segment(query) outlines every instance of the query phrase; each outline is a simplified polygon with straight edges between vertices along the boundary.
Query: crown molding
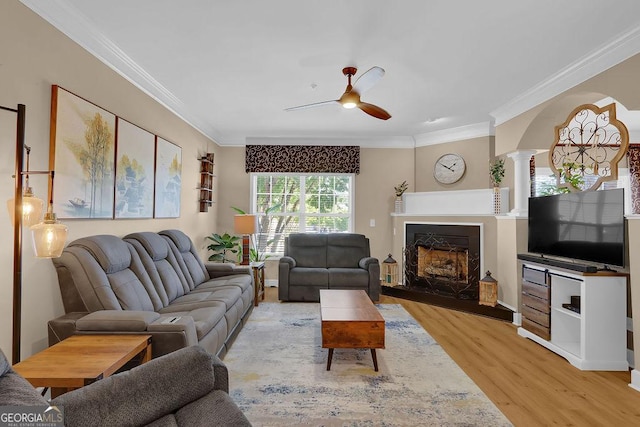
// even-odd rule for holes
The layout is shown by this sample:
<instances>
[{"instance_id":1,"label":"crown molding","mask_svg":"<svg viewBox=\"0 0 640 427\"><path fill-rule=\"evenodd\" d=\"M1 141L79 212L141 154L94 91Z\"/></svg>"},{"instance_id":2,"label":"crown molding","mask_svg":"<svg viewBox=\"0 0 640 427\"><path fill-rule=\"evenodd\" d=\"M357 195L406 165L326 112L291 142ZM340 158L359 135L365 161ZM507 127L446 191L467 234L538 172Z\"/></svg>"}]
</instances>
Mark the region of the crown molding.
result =
<instances>
[{"instance_id":1,"label":"crown molding","mask_svg":"<svg viewBox=\"0 0 640 427\"><path fill-rule=\"evenodd\" d=\"M220 133L208 123L192 111L177 97L149 74L130 57L101 32L96 30L88 18L66 0L19 0L27 7L67 36L114 71L179 117L205 136L215 142L221 139Z\"/></svg>"},{"instance_id":2,"label":"crown molding","mask_svg":"<svg viewBox=\"0 0 640 427\"><path fill-rule=\"evenodd\" d=\"M327 137L323 138L319 137L246 137L246 145L321 145L325 146L338 145L350 145L359 146L363 148L414 148L414 139L410 136L388 136L390 137L362 138Z\"/></svg>"},{"instance_id":3,"label":"crown molding","mask_svg":"<svg viewBox=\"0 0 640 427\"><path fill-rule=\"evenodd\" d=\"M494 136L494 127L492 123L488 121L454 128L446 129L420 134L415 136L415 146L417 147L440 144L450 142L490 136Z\"/></svg>"},{"instance_id":4,"label":"crown molding","mask_svg":"<svg viewBox=\"0 0 640 427\"><path fill-rule=\"evenodd\" d=\"M547 79L541 82L492 112L496 126L501 124L545 102L571 88L603 72L640 52L640 25L624 33L585 56L559 71Z\"/></svg>"}]
</instances>

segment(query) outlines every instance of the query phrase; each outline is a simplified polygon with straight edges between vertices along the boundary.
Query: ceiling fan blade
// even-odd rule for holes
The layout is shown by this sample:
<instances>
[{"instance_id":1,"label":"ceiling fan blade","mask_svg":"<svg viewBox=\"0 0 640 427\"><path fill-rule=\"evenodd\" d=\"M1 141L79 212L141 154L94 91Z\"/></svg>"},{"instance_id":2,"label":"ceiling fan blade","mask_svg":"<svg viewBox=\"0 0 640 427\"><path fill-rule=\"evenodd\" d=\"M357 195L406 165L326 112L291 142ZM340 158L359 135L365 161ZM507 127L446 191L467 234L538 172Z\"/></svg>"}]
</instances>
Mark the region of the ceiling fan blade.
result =
<instances>
[{"instance_id":1,"label":"ceiling fan blade","mask_svg":"<svg viewBox=\"0 0 640 427\"><path fill-rule=\"evenodd\" d=\"M374 66L359 77L355 82L352 90L356 92L361 95L375 85L385 74L385 70L378 66Z\"/></svg>"},{"instance_id":2,"label":"ceiling fan blade","mask_svg":"<svg viewBox=\"0 0 640 427\"><path fill-rule=\"evenodd\" d=\"M376 118L383 120L387 120L392 117L388 112L381 108L375 105L361 102L358 106L362 111Z\"/></svg>"},{"instance_id":3,"label":"ceiling fan blade","mask_svg":"<svg viewBox=\"0 0 640 427\"><path fill-rule=\"evenodd\" d=\"M326 105L335 104L339 104L338 100L329 100L331 101L326 101L315 103L292 107L284 109L284 111L291 111L305 109L321 106Z\"/></svg>"}]
</instances>

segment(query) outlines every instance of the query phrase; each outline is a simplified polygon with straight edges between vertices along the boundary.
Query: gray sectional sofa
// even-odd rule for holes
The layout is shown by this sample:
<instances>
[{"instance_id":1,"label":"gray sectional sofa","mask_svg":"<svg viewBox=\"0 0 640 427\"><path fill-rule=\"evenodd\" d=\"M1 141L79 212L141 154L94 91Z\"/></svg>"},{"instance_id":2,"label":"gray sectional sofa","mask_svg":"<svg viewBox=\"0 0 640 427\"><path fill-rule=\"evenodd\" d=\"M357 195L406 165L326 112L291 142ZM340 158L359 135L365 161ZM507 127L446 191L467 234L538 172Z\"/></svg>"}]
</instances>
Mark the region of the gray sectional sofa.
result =
<instances>
[{"instance_id":1,"label":"gray sectional sofa","mask_svg":"<svg viewBox=\"0 0 640 427\"><path fill-rule=\"evenodd\" d=\"M319 289L360 289L365 290L373 301L379 300L380 290L380 267L378 259L370 256L369 240L363 235L347 233L311 234L301 233L292 233L285 240L284 255L279 262L279 299L283 301L319 301Z\"/></svg>"},{"instance_id":2,"label":"gray sectional sofa","mask_svg":"<svg viewBox=\"0 0 640 427\"><path fill-rule=\"evenodd\" d=\"M226 366L216 357L197 346L192 346L161 357L122 373L117 374L62 395L49 402L28 382L11 368L4 354L0 350L0 406L37 407L44 411L49 405L63 408L64 425L68 427L111 426L187 426L191 427L232 426L250 426L250 423L228 395L228 372Z\"/></svg>"},{"instance_id":3,"label":"gray sectional sofa","mask_svg":"<svg viewBox=\"0 0 640 427\"><path fill-rule=\"evenodd\" d=\"M150 232L133 233L121 238L111 235L98 235L81 238L72 242L65 248L61 257L53 259L57 274L66 314L49 322L49 345L54 344L73 334L150 333L154 358L184 347L198 344L211 353L222 357L242 327L253 308L254 284L250 269L226 264L203 264L191 239L180 230L166 230L158 233Z\"/></svg>"}]
</instances>

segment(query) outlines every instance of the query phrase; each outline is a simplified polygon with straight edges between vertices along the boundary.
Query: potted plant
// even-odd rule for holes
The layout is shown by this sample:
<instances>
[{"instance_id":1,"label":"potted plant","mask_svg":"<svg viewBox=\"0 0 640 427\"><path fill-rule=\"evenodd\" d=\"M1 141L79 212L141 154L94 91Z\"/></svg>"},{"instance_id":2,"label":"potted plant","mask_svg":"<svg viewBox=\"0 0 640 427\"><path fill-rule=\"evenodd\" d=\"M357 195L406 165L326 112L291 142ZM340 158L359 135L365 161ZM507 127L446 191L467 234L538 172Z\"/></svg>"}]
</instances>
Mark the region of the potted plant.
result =
<instances>
[{"instance_id":1,"label":"potted plant","mask_svg":"<svg viewBox=\"0 0 640 427\"><path fill-rule=\"evenodd\" d=\"M222 235L215 233L214 233L206 238L214 242L206 247L210 251L214 252L208 259L209 261L226 262L235 262L232 260L227 258L228 253L235 254L240 254L240 237L225 233Z\"/></svg>"},{"instance_id":2,"label":"potted plant","mask_svg":"<svg viewBox=\"0 0 640 427\"><path fill-rule=\"evenodd\" d=\"M504 177L505 172L504 163L504 159L497 158L494 162L490 163L490 167L489 171L491 180L493 187L493 196L494 214L501 214L501 205L500 184Z\"/></svg>"},{"instance_id":3,"label":"potted plant","mask_svg":"<svg viewBox=\"0 0 640 427\"><path fill-rule=\"evenodd\" d=\"M395 192L396 196L395 203L395 213L402 213L403 207L402 199L402 195L405 193L408 188L408 184L407 184L406 180L400 184L394 187Z\"/></svg>"},{"instance_id":4,"label":"potted plant","mask_svg":"<svg viewBox=\"0 0 640 427\"><path fill-rule=\"evenodd\" d=\"M493 187L499 187L504 177L505 172L504 165L504 159L497 159L492 163L490 163L490 175Z\"/></svg>"}]
</instances>

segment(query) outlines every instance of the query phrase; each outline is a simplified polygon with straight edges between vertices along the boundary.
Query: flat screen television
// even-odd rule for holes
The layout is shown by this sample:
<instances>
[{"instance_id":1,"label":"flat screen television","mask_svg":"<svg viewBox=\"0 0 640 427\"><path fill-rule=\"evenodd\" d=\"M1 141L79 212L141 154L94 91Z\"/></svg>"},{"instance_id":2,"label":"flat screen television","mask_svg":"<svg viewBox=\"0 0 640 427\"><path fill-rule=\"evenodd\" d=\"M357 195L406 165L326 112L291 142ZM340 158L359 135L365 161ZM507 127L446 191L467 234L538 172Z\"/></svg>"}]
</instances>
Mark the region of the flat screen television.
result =
<instances>
[{"instance_id":1,"label":"flat screen television","mask_svg":"<svg viewBox=\"0 0 640 427\"><path fill-rule=\"evenodd\" d=\"M624 266L625 254L624 193L623 189L578 192L548 196L534 197L529 198L528 225L528 253L555 256L604 264L604 266Z\"/></svg>"}]
</instances>

